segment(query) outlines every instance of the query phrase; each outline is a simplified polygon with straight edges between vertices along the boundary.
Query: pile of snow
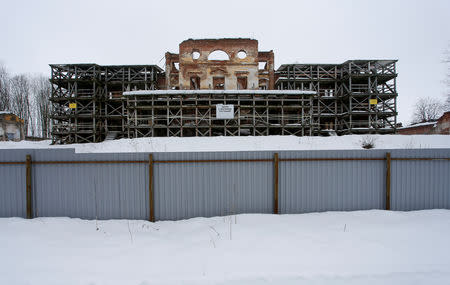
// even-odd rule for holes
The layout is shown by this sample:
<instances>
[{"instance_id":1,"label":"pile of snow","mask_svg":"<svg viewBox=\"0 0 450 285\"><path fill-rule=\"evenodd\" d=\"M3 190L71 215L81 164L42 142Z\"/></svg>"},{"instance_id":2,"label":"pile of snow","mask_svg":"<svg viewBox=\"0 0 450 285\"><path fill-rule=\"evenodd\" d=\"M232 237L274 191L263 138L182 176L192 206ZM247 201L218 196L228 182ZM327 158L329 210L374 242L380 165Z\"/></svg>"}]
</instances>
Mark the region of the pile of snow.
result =
<instances>
[{"instance_id":1,"label":"pile of snow","mask_svg":"<svg viewBox=\"0 0 450 285\"><path fill-rule=\"evenodd\" d=\"M0 284L71 285L91 284L102 285L127 284L154 285L259 284L366 284L450 284L450 210L434 210L411 212L372 211L334 212L295 215L270 215L250 214L227 217L199 218L175 222L169 221L153 223L135 220L90 221L66 218L40 218L29 220L18 218L0 218Z\"/></svg>"},{"instance_id":2,"label":"pile of snow","mask_svg":"<svg viewBox=\"0 0 450 285\"><path fill-rule=\"evenodd\" d=\"M347 149L362 149L362 142L369 138L374 140L375 149L403 149L426 148L450 148L450 135L349 135L347 136L313 137L279 136L266 136L218 137L162 137L114 140L100 143L77 144L67 145L58 145L52 146L50 141L31 142L27 141L17 142L0 142L0 149L46 148L75 148L76 153L139 152L203 152L226 151L259 151L282 150L306 150Z\"/></svg>"}]
</instances>

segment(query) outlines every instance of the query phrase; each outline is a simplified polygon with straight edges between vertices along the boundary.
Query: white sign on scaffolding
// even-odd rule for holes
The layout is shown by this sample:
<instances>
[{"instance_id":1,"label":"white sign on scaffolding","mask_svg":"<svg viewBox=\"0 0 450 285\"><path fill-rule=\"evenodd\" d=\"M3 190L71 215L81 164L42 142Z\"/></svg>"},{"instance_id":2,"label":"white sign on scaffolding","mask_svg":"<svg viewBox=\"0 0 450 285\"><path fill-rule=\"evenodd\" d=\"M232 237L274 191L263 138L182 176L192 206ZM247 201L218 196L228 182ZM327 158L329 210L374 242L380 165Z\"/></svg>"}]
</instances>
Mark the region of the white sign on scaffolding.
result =
<instances>
[{"instance_id":1,"label":"white sign on scaffolding","mask_svg":"<svg viewBox=\"0 0 450 285\"><path fill-rule=\"evenodd\" d=\"M230 105L218 104L216 106L216 118L219 119L233 119L234 117L234 105Z\"/></svg>"}]
</instances>

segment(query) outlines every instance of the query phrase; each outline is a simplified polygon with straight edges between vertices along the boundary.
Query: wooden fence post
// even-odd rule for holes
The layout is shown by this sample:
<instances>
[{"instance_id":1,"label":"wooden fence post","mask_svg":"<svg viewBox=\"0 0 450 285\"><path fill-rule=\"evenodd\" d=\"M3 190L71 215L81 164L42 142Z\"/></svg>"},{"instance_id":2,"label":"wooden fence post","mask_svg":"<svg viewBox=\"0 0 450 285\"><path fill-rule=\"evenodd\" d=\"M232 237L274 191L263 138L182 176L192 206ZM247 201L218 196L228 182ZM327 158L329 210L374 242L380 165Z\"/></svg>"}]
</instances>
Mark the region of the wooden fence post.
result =
<instances>
[{"instance_id":1,"label":"wooden fence post","mask_svg":"<svg viewBox=\"0 0 450 285\"><path fill-rule=\"evenodd\" d=\"M390 204L391 186L391 154L392 153L388 152L386 154L386 210L390 210L391 206Z\"/></svg>"},{"instance_id":2,"label":"wooden fence post","mask_svg":"<svg viewBox=\"0 0 450 285\"><path fill-rule=\"evenodd\" d=\"M26 209L27 219L29 219L33 218L32 209L32 192L31 182L32 184L31 177L31 168L32 162L31 155L26 155Z\"/></svg>"},{"instance_id":3,"label":"wooden fence post","mask_svg":"<svg viewBox=\"0 0 450 285\"><path fill-rule=\"evenodd\" d=\"M152 223L153 222L155 221L154 212L154 186L153 163L153 158L152 154L149 154L149 211L150 211L149 215L149 219Z\"/></svg>"},{"instance_id":4,"label":"wooden fence post","mask_svg":"<svg viewBox=\"0 0 450 285\"><path fill-rule=\"evenodd\" d=\"M273 161L274 171L274 214L278 214L279 212L279 203L278 199L279 193L279 162L278 153L274 153Z\"/></svg>"}]
</instances>

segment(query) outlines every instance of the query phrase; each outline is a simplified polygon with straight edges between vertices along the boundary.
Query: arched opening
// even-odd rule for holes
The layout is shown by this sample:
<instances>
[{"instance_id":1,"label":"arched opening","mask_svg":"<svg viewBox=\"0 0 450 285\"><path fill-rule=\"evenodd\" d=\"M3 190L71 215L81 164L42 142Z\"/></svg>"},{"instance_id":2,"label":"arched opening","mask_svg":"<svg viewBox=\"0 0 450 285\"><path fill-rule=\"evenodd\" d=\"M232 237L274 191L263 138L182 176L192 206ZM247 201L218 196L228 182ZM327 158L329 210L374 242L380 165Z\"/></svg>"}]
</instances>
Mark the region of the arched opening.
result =
<instances>
[{"instance_id":1,"label":"arched opening","mask_svg":"<svg viewBox=\"0 0 450 285\"><path fill-rule=\"evenodd\" d=\"M221 50L216 50L209 54L208 59L209 60L218 60L222 61L229 60L229 57L227 53Z\"/></svg>"},{"instance_id":2,"label":"arched opening","mask_svg":"<svg viewBox=\"0 0 450 285\"><path fill-rule=\"evenodd\" d=\"M193 51L192 54L192 58L195 60L199 59L200 55L201 54L197 51Z\"/></svg>"},{"instance_id":3,"label":"arched opening","mask_svg":"<svg viewBox=\"0 0 450 285\"><path fill-rule=\"evenodd\" d=\"M243 50L242 50L237 53L237 57L240 59L243 59L247 57L247 55L245 51Z\"/></svg>"}]
</instances>

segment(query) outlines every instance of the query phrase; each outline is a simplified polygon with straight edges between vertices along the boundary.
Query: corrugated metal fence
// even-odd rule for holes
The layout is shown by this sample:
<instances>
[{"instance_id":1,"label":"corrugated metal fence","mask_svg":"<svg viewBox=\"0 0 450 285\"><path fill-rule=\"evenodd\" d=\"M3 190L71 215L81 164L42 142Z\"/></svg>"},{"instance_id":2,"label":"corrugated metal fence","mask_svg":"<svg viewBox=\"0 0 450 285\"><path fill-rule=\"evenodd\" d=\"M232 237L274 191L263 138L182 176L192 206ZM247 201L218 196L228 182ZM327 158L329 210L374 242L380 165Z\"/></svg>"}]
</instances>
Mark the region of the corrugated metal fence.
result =
<instances>
[{"instance_id":1,"label":"corrugated metal fence","mask_svg":"<svg viewBox=\"0 0 450 285\"><path fill-rule=\"evenodd\" d=\"M200 216L206 217L239 213L301 213L321 211L374 209L411 210L435 208L450 208L450 149L368 150L286 151L191 153L136 153L76 154L73 149L56 149L50 150L37 149L33 150L0 150L0 217L55 216L66 216L93 219L133 219L174 220ZM27 184L31 195L27 204ZM32 162L27 165L26 160L28 154ZM389 151L391 158L390 164L386 158Z\"/></svg>"}]
</instances>

